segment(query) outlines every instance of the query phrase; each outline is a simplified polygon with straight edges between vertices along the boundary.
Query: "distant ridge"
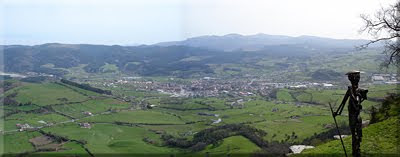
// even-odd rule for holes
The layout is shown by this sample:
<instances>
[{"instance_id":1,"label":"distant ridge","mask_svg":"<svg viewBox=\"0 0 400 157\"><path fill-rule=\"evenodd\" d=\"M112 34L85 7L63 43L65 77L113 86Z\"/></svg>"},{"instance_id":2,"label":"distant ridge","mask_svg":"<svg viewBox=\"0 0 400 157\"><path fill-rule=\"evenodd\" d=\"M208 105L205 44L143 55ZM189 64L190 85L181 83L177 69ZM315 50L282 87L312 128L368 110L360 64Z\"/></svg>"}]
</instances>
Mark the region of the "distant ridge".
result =
<instances>
[{"instance_id":1,"label":"distant ridge","mask_svg":"<svg viewBox=\"0 0 400 157\"><path fill-rule=\"evenodd\" d=\"M204 36L192 38L183 41L169 42L152 45L127 46L115 45L68 44L56 43L50 43L39 45L30 46L20 45L7 45L1 46L5 55L0 55L0 59L4 61L3 68L4 72L21 73L33 72L51 74L57 76L62 76L68 73L68 69L80 66L87 73L105 73L105 68L111 65L114 69L108 72L120 72L131 75L152 76L175 76L183 78L198 75L210 76L217 73L215 65L219 66L233 64L240 66L245 65L253 65L249 68L255 69L270 68L272 67L263 67L256 63L260 61L275 58L289 57L296 58L315 56L320 54L331 55L344 54L350 52L355 52L355 47L367 42L366 40L334 39L310 36L306 36L292 37L288 36L259 34L246 36L238 34L229 34L222 36ZM230 71L226 68L221 71ZM281 66L275 66L271 68L278 68ZM283 68L290 65L283 65Z\"/></svg>"},{"instance_id":2,"label":"distant ridge","mask_svg":"<svg viewBox=\"0 0 400 157\"><path fill-rule=\"evenodd\" d=\"M322 37L312 36L302 36L294 37L282 35L271 35L260 33L259 34L251 35L229 34L221 36L211 35L195 37L181 41L161 42L154 45L161 46L169 46L176 45L185 46L206 48L215 50L232 51L238 50L253 51L264 49L269 46L290 45L305 46L310 47L321 48L325 47L344 48L353 48L360 45L368 42L368 40L358 39L335 39Z\"/></svg>"}]
</instances>

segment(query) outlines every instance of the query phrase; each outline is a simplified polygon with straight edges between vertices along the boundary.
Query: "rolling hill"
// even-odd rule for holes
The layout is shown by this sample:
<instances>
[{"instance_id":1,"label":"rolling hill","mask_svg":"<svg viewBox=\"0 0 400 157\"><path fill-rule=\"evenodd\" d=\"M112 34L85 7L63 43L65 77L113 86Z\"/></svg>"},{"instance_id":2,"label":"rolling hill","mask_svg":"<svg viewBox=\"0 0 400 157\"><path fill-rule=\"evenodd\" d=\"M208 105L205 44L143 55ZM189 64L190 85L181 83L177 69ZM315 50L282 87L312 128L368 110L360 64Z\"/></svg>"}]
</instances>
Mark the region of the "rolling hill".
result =
<instances>
[{"instance_id":1,"label":"rolling hill","mask_svg":"<svg viewBox=\"0 0 400 157\"><path fill-rule=\"evenodd\" d=\"M301 36L295 37L279 35L271 35L259 33L260 34L251 35L229 34L221 36L202 36L190 38L182 41L164 42L155 44L161 46L169 46L176 45L205 48L217 50L228 51L242 50L251 51L255 51L259 50L268 49L272 46L285 46L296 45L300 47L309 47L310 49L335 48L353 48L369 41L365 40L336 39L335 39L312 36Z\"/></svg>"},{"instance_id":2,"label":"rolling hill","mask_svg":"<svg viewBox=\"0 0 400 157\"><path fill-rule=\"evenodd\" d=\"M71 72L74 68L90 74L107 73L121 73L130 75L153 76L171 76L185 78L196 76L226 76L251 74L252 75L259 75L261 70L265 73L288 71L301 71L305 74L311 76L314 71L319 70L308 71L309 66L317 67L313 65L337 60L342 58L347 60L334 65L344 66L356 65L364 61L367 65L359 66L378 69L376 65L370 65L383 58L376 53L372 57L367 54L356 56L365 58L356 61L347 59L353 57L354 47L366 41L362 40L343 40L306 36L295 37L281 36L274 36L262 34L246 36L231 34L223 36L208 36L192 38L181 42L162 43L154 45L133 46L76 44L69 44L51 43L33 46L19 45L8 45L2 46L4 55L0 56L4 63L1 68L7 72L22 73L33 72L50 74L58 76L63 76ZM379 52L379 49L371 49L367 51Z\"/></svg>"}]
</instances>

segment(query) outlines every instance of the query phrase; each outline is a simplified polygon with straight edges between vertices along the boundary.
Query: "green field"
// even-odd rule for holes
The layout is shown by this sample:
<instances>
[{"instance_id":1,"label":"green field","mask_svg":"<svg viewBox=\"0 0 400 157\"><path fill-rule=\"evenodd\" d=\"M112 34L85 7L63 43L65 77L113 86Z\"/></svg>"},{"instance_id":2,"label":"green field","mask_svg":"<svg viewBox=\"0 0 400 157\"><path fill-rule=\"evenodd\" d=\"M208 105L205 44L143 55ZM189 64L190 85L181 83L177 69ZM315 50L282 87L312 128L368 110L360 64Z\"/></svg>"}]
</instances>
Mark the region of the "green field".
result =
<instances>
[{"instance_id":1,"label":"green field","mask_svg":"<svg viewBox=\"0 0 400 157\"><path fill-rule=\"evenodd\" d=\"M17 133L10 134L6 134L0 137L3 142L4 139L4 152L2 153L9 154L13 154L17 153L30 152L34 151L34 147L32 145L28 140L37 136L40 136L40 133L34 132L15 132Z\"/></svg>"},{"instance_id":2,"label":"green field","mask_svg":"<svg viewBox=\"0 0 400 157\"><path fill-rule=\"evenodd\" d=\"M233 137L225 138L220 144L216 145L211 145L207 146L205 150L199 153L201 154L205 154L207 153L213 156L216 155L223 155L230 154L234 156L238 156L238 155L242 156L244 155L245 156L255 152L261 150L258 146L253 143L246 138L242 136L231 136Z\"/></svg>"},{"instance_id":3,"label":"green field","mask_svg":"<svg viewBox=\"0 0 400 157\"><path fill-rule=\"evenodd\" d=\"M114 64L109 64L107 63L101 67L100 68L103 73L117 72L118 71L118 67Z\"/></svg>"},{"instance_id":4,"label":"green field","mask_svg":"<svg viewBox=\"0 0 400 157\"><path fill-rule=\"evenodd\" d=\"M8 91L8 93L15 92L17 92L16 100L21 103L26 103L30 102L37 105L42 106L44 106L54 104L58 104L68 102L78 102L83 101L88 99L87 97L80 94L70 89L54 83L33 84L29 83L25 83L25 85L16 88L11 91Z\"/></svg>"},{"instance_id":5,"label":"green field","mask_svg":"<svg viewBox=\"0 0 400 157\"><path fill-rule=\"evenodd\" d=\"M14 114L10 116L6 117L5 122L5 130L10 130L17 129L15 125L18 123L21 124L28 124L34 127L42 126L45 124L38 122L41 121L42 121L46 123L54 123L61 122L69 120L69 118L56 114L52 113L46 114L41 114L23 113L17 113L19 114Z\"/></svg>"},{"instance_id":6,"label":"green field","mask_svg":"<svg viewBox=\"0 0 400 157\"><path fill-rule=\"evenodd\" d=\"M293 99L291 94L286 90L279 90L277 93L277 99L283 101L287 102L294 101L294 99Z\"/></svg>"},{"instance_id":7,"label":"green field","mask_svg":"<svg viewBox=\"0 0 400 157\"><path fill-rule=\"evenodd\" d=\"M137 111L124 111L116 113L113 113L96 116L89 117L81 120L81 121L90 122L122 122L133 123L154 124L185 124L184 121L175 116L168 114L160 112L154 111L147 111L139 110Z\"/></svg>"},{"instance_id":8,"label":"green field","mask_svg":"<svg viewBox=\"0 0 400 157\"><path fill-rule=\"evenodd\" d=\"M79 103L73 104L58 105L53 107L54 110L76 118L80 118L85 116L87 116L82 113L86 111L96 114L102 113L107 111L130 108L128 107L132 106L128 103L114 99L109 98L103 99L105 98L102 98L98 99L94 99Z\"/></svg>"},{"instance_id":9,"label":"green field","mask_svg":"<svg viewBox=\"0 0 400 157\"><path fill-rule=\"evenodd\" d=\"M47 152L39 152L33 153L29 156L41 156L39 157L46 156L52 157L54 156L58 157L71 156L90 157L90 156L85 150L82 146L74 142L68 142L64 144L63 144L61 149L59 151Z\"/></svg>"},{"instance_id":10,"label":"green field","mask_svg":"<svg viewBox=\"0 0 400 157\"><path fill-rule=\"evenodd\" d=\"M20 103L32 102L32 104L24 105L9 105L1 106L7 114L4 118L5 122L0 122L0 126L6 133L0 138L4 139L5 153L17 154L26 153L39 156L60 156L64 154L89 156L88 152L84 148L97 156L104 154L151 155L203 156L207 154L214 156L224 156L228 154L235 156L248 156L263 149L244 136L236 135L228 137L214 144L209 144L202 150L193 153L189 148L183 149L168 145L161 136L169 135L178 139L192 140L200 131L229 124L244 124L264 131L268 134L262 136L262 140L269 142L278 142L292 144L300 143L305 139L329 130L326 126L334 123L327 103L331 103L337 107L346 90L341 89L279 89L276 94L276 99L269 99L259 96L243 97L243 105L232 107L231 103L239 99L228 97L188 98L172 98L167 95L149 92L130 90L123 88L116 89L113 96L103 95L68 85L50 82L36 83L22 83L21 85L6 92L5 96L13 93L17 93L14 99ZM60 151L40 152L28 140L42 135L37 131L29 132L25 131L21 132L16 131L16 123L27 124L33 127L44 127L39 129L47 133L69 139L62 142L54 142L60 146ZM381 103L376 100L384 97L389 93L396 93L399 89L395 86L376 85L367 87L370 91L370 98L377 98L363 102L364 111L361 115L364 120L370 119L368 111L372 106L377 106ZM391 120L372 125L367 130L366 141L381 141L393 135L393 130L387 130L391 133L381 139L372 136L372 132L392 125L398 121ZM365 152L368 153L390 153L394 151L393 140L389 140L378 147L375 152ZM308 150L304 153L317 154L337 145L337 140L326 144L322 144L313 150ZM347 124L347 106L341 116L336 117L339 123ZM364 150L375 148L373 144L366 142L363 148ZM124 102L119 96L131 96L131 102ZM90 123L91 128L80 128L79 123ZM146 108L140 105L142 103L156 105L151 108ZM335 148L327 153L341 152ZM91 112L93 116L85 115L84 112ZM349 142L348 137L344 142ZM50 123L54 125L45 126ZM218 119L222 120L217 123ZM80 144L75 141L84 143Z\"/></svg>"},{"instance_id":11,"label":"green field","mask_svg":"<svg viewBox=\"0 0 400 157\"><path fill-rule=\"evenodd\" d=\"M149 132L142 128L138 127L117 126L108 124L94 124L92 128L88 129L84 128L80 128L77 124L70 124L49 128L44 129L44 131L74 139L87 141L86 147L94 154L122 154L126 153L137 154L148 154L157 153L161 154L166 153L173 153L177 151L169 148L161 147L157 146L157 141L159 144L159 135ZM147 138L154 141L154 144L147 143L142 139Z\"/></svg>"}]
</instances>

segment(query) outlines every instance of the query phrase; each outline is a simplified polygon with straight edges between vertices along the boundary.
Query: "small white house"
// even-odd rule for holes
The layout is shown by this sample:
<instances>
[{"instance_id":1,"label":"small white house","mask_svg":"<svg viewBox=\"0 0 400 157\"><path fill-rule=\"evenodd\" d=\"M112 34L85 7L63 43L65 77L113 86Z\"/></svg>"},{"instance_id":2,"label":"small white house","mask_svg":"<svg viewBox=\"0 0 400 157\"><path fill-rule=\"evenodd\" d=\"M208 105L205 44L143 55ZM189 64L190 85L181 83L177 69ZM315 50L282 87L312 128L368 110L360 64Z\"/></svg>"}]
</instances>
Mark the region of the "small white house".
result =
<instances>
[{"instance_id":1,"label":"small white house","mask_svg":"<svg viewBox=\"0 0 400 157\"><path fill-rule=\"evenodd\" d=\"M79 123L79 126L82 128L89 128L90 129L91 128L91 124L86 122L84 123Z\"/></svg>"},{"instance_id":2,"label":"small white house","mask_svg":"<svg viewBox=\"0 0 400 157\"><path fill-rule=\"evenodd\" d=\"M88 111L84 111L86 112L83 112L83 114L88 116L92 116L94 115L90 112Z\"/></svg>"}]
</instances>

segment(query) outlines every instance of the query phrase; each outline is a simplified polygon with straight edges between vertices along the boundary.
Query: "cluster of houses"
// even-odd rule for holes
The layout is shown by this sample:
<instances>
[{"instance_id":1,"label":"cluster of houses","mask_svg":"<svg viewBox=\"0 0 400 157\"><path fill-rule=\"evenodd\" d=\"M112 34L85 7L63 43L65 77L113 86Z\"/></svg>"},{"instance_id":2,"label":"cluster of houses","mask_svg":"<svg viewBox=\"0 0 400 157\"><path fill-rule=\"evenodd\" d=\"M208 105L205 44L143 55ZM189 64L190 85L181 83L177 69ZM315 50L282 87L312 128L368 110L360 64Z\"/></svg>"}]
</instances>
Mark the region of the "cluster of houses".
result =
<instances>
[{"instance_id":1,"label":"cluster of houses","mask_svg":"<svg viewBox=\"0 0 400 157\"><path fill-rule=\"evenodd\" d=\"M296 84L297 85L292 85L284 86L284 88L294 89L305 88L303 89L308 88L319 88L328 89L332 89L336 87L334 84L330 83L323 83L307 82L296 82L292 84Z\"/></svg>"},{"instance_id":2,"label":"cluster of houses","mask_svg":"<svg viewBox=\"0 0 400 157\"><path fill-rule=\"evenodd\" d=\"M26 123L24 124L17 123L16 126L19 132L20 131L30 131L35 130L35 128Z\"/></svg>"},{"instance_id":3,"label":"cluster of houses","mask_svg":"<svg viewBox=\"0 0 400 157\"><path fill-rule=\"evenodd\" d=\"M371 76L371 80L373 84L400 84L399 80L398 82L397 79L397 74L374 74Z\"/></svg>"},{"instance_id":4,"label":"cluster of houses","mask_svg":"<svg viewBox=\"0 0 400 157\"><path fill-rule=\"evenodd\" d=\"M238 78L224 79L208 77L205 77L188 81L176 80L171 78L166 82L149 81L138 77L126 77L116 80L110 80L102 83L103 86L110 87L115 87L122 86L134 89L138 91L154 91L171 95L171 97L216 97L221 95L242 96L240 97L252 96L257 94L262 95L268 95L272 89L282 88L295 89L305 89L309 88L326 89L338 89L343 87L339 82L319 82L305 81L297 82L293 81L285 82L275 82L268 78ZM396 84L398 83L396 74L372 74L371 78L372 84Z\"/></svg>"},{"instance_id":5,"label":"cluster of houses","mask_svg":"<svg viewBox=\"0 0 400 157\"><path fill-rule=\"evenodd\" d=\"M39 128L43 128L41 127L35 127L31 126L28 124L27 123L23 124L18 123L17 122L16 127L18 130L18 131L22 132L23 131L34 131ZM89 123L86 122L82 123L78 123L78 125L82 128L87 128L89 129L93 126ZM45 127L46 126L51 126L54 124L52 123L46 123ZM0 130L0 133L2 133L4 132Z\"/></svg>"},{"instance_id":6,"label":"cluster of houses","mask_svg":"<svg viewBox=\"0 0 400 157\"><path fill-rule=\"evenodd\" d=\"M34 127L26 123L22 124L20 123L18 123L15 125L18 130L18 131L22 132L23 131L34 131L41 128L46 127L52 126L55 124L51 122L46 122L42 120L41 120L37 122L45 125L37 127ZM82 128L89 128L89 129L93 126L89 123L86 122L82 123L78 123L78 125ZM89 116L90 116L94 115L90 112L86 111L82 113ZM0 130L0 133L2 133L4 132ZM73 122L74 122L74 120L70 121Z\"/></svg>"},{"instance_id":7,"label":"cluster of houses","mask_svg":"<svg viewBox=\"0 0 400 157\"><path fill-rule=\"evenodd\" d=\"M294 82L274 83L267 79L243 78L234 78L230 80L207 77L203 77L205 78L196 79L188 81L184 81L171 79L167 82L163 82L151 81L139 79L126 79L112 80L101 83L104 87L115 87L122 86L134 89L138 91L154 91L162 93L171 95L171 97L216 97L222 95L241 96L243 97L256 95L256 93L262 95L267 95L272 89L279 88L322 88L327 89L338 88L340 87L328 82L321 83L311 82Z\"/></svg>"},{"instance_id":8,"label":"cluster of houses","mask_svg":"<svg viewBox=\"0 0 400 157\"><path fill-rule=\"evenodd\" d=\"M27 71L26 76L31 77L43 76L46 77L56 77L54 75L50 74L42 73L32 72L28 72Z\"/></svg>"}]
</instances>

